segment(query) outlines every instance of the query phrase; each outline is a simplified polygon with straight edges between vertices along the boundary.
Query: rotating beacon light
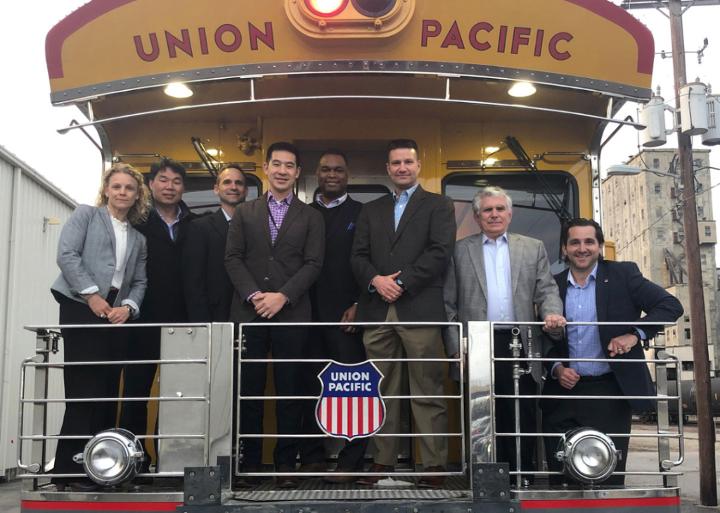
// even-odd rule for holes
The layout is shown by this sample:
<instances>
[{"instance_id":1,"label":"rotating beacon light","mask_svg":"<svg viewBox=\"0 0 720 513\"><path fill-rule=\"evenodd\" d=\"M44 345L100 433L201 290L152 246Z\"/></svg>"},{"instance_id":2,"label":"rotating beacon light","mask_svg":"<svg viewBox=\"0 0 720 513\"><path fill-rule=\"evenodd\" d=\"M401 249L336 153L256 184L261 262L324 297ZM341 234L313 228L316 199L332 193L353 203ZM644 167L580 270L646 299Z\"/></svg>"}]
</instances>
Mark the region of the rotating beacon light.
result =
<instances>
[{"instance_id":1,"label":"rotating beacon light","mask_svg":"<svg viewBox=\"0 0 720 513\"><path fill-rule=\"evenodd\" d=\"M375 38L391 36L403 29L409 22L415 7L415 0L285 0L285 10L293 26L305 35L316 38Z\"/></svg>"}]
</instances>

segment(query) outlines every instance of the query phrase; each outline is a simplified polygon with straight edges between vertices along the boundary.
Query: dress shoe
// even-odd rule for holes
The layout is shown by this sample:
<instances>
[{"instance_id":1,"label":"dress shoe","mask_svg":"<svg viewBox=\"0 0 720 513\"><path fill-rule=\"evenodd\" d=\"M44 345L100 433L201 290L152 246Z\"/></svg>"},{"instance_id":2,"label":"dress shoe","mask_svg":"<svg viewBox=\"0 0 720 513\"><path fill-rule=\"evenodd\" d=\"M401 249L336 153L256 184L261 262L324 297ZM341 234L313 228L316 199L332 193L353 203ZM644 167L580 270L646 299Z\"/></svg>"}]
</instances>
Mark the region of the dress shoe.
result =
<instances>
[{"instance_id":1,"label":"dress shoe","mask_svg":"<svg viewBox=\"0 0 720 513\"><path fill-rule=\"evenodd\" d=\"M293 489L298 487L299 483L299 478L296 476L276 476L275 478L276 486L281 489ZM295 467L287 465L281 465L277 468L277 472L283 473L286 472L296 472Z\"/></svg>"},{"instance_id":2,"label":"dress shoe","mask_svg":"<svg viewBox=\"0 0 720 513\"><path fill-rule=\"evenodd\" d=\"M365 475L356 480L358 484L363 485L369 486L374 485L379 481L388 476L381 476L379 475L375 476L369 475ZM374 473L390 473L394 472L394 467L392 466L373 463L367 472Z\"/></svg>"},{"instance_id":3,"label":"dress shoe","mask_svg":"<svg viewBox=\"0 0 720 513\"><path fill-rule=\"evenodd\" d=\"M299 469L299 472L304 473L323 473L327 471L327 467L326 463L322 462L317 462L313 463L302 464ZM303 479L313 479L319 476L304 476Z\"/></svg>"},{"instance_id":4,"label":"dress shoe","mask_svg":"<svg viewBox=\"0 0 720 513\"><path fill-rule=\"evenodd\" d=\"M88 479L73 479L75 478L67 479L60 478L51 480L59 492L77 492L84 493L94 492L100 489L100 485Z\"/></svg>"},{"instance_id":5,"label":"dress shoe","mask_svg":"<svg viewBox=\"0 0 720 513\"><path fill-rule=\"evenodd\" d=\"M341 468L339 467L333 471L335 475L324 476L324 481L328 483L335 484L342 484L351 483L355 482L358 478L358 476L344 475L339 474L346 473L357 472L357 470L352 468Z\"/></svg>"},{"instance_id":6,"label":"dress shoe","mask_svg":"<svg viewBox=\"0 0 720 513\"><path fill-rule=\"evenodd\" d=\"M418 482L417 486L423 488L436 489L440 488L444 485L446 480L446 476L424 476ZM445 468L441 466L432 466L424 469L427 472L446 472Z\"/></svg>"}]
</instances>

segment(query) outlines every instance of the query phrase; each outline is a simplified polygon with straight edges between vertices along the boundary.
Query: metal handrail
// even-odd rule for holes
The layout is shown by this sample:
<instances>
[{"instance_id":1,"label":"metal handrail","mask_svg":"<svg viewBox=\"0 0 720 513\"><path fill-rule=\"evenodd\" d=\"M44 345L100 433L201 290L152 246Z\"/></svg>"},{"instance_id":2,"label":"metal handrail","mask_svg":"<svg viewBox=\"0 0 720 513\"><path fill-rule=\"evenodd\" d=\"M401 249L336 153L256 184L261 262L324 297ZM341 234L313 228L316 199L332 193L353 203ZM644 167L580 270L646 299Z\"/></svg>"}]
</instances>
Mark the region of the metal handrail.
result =
<instances>
[{"instance_id":1,"label":"metal handrail","mask_svg":"<svg viewBox=\"0 0 720 513\"><path fill-rule=\"evenodd\" d=\"M45 326L31 325L24 328L36 334L36 338L44 341L36 346L36 354L24 360L22 364L18 403L19 407L17 461L18 468L27 472L18 477L37 478L39 473L51 477L82 477L83 473L67 474L43 472L45 463L45 445L48 441L64 439L71 440L89 440L96 434L82 435L48 435L46 421L43 420L42 434L33 433L26 434L24 405L40 405L76 403L94 403L111 402L115 403L148 402L201 402L210 407L210 398L207 391L201 396L95 397L91 398L57 399L47 397L47 389L45 398L26 398L27 368L47 372L48 369L61 369L67 367L93 366L156 365L204 365L209 368L212 340L210 323L189 323L155 324L143 324L81 324L53 325ZM205 358L128 360L64 362L50 362L46 360L53 349L49 346L60 337L63 329L127 329L152 328L167 329L172 333L179 328L186 329L188 334L192 333L194 328L208 328L208 340ZM204 432L199 434L178 433L153 435L137 435L137 439L170 440L203 440L205 459L208 455L209 433L207 425ZM43 444L41 463L26 464L22 461L25 442L38 442ZM183 472L157 472L138 475L157 476L182 476ZM209 410L205 416L210 417Z\"/></svg>"},{"instance_id":2,"label":"metal handrail","mask_svg":"<svg viewBox=\"0 0 720 513\"><path fill-rule=\"evenodd\" d=\"M657 393L653 395L623 396L552 395L519 393L519 376L530 371L520 367L520 363L537 362L594 362L643 364L652 363L665 366L672 365L676 368L680 368L680 360L669 354L667 358L569 358L521 357L518 345L520 334L519 326L544 326L544 322L491 322L491 362L513 362L514 394L494 394L494 387L490 387L490 395L493 401L497 399L513 399L515 404L515 432L496 432L493 425L493 437L513 437L516 442L516 461L521 469L520 439L524 437L557 438L559 433L520 433L519 405L521 399L588 400L623 400L634 399L656 401L678 401L678 430L674 433L636 434L628 433L620 434L606 433L610 437L670 439L678 439L678 460L660 460L660 471L652 471L614 472L613 475L632 475L677 476L683 473L670 471L674 467L679 466L684 460L684 443L682 413L682 397L680 379L677 380L677 391L675 395L665 395ZM513 339L510 346L513 351L513 357L495 357L494 350L495 326L511 327ZM568 322L565 326L631 326L635 327L650 326L672 326L677 323L651 322L609 322ZM508 473L517 477L517 487L521 487L521 475L564 475L560 471L516 470ZM492 373L494 377L494 365L491 365Z\"/></svg>"}]
</instances>

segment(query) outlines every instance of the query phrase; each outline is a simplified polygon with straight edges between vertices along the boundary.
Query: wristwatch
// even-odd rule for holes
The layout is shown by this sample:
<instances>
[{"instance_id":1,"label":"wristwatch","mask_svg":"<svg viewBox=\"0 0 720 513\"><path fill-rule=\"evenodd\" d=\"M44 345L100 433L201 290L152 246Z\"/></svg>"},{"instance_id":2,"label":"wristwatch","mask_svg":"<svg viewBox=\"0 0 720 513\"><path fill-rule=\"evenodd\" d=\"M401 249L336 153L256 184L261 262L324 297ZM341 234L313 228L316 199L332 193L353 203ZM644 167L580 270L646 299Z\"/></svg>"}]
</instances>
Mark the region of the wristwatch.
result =
<instances>
[{"instance_id":1,"label":"wristwatch","mask_svg":"<svg viewBox=\"0 0 720 513\"><path fill-rule=\"evenodd\" d=\"M132 305L128 304L124 304L123 306L127 308L130 316L131 317L134 315L135 311L134 307Z\"/></svg>"}]
</instances>

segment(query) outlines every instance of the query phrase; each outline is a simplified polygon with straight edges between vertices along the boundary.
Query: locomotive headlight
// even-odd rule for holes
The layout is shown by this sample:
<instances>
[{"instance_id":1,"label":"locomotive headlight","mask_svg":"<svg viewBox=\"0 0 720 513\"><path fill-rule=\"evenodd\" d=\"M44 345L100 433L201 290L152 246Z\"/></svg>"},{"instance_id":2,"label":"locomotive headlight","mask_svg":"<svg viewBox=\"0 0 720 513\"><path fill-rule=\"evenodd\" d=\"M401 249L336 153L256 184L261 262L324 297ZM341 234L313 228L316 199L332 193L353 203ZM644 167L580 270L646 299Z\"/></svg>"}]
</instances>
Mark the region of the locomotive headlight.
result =
<instances>
[{"instance_id":1,"label":"locomotive headlight","mask_svg":"<svg viewBox=\"0 0 720 513\"><path fill-rule=\"evenodd\" d=\"M567 476L577 481L590 484L602 482L608 478L615 469L619 458L619 453L616 449L612 440L606 435L598 431L587 428L580 428L566 433L561 437L556 454L556 458L564 463L564 471Z\"/></svg>"},{"instance_id":2,"label":"locomotive headlight","mask_svg":"<svg viewBox=\"0 0 720 513\"><path fill-rule=\"evenodd\" d=\"M105 486L116 485L133 479L139 471L144 457L142 446L135 436L129 431L122 429L111 429L100 433L93 437L86 445L82 454L75 458L78 463L82 463L84 470L90 479L96 483Z\"/></svg>"}]
</instances>

